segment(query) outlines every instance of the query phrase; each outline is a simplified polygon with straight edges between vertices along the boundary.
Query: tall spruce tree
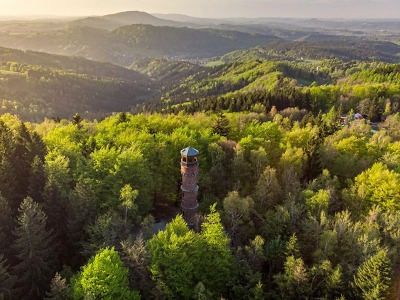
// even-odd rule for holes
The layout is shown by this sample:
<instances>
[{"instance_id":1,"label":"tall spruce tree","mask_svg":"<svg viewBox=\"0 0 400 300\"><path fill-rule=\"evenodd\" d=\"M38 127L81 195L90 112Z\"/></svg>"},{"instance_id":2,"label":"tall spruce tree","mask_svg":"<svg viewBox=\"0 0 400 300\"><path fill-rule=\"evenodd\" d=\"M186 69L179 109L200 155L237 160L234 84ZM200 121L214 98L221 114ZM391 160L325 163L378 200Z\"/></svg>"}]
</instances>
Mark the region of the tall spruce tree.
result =
<instances>
[{"instance_id":1,"label":"tall spruce tree","mask_svg":"<svg viewBox=\"0 0 400 300\"><path fill-rule=\"evenodd\" d=\"M19 210L18 225L14 232L17 238L14 247L17 253L16 255L20 262L13 268L13 272L18 278L17 284L18 294L18 299L43 299L45 292L48 287L54 273L53 266L52 243L52 233L46 229L46 216L40 205L34 202L31 197L26 197L21 204Z\"/></svg>"},{"instance_id":2,"label":"tall spruce tree","mask_svg":"<svg viewBox=\"0 0 400 300\"><path fill-rule=\"evenodd\" d=\"M0 299L3 300L9 300L13 299L13 296L14 292L13 287L15 283L15 277L10 274L9 272L9 268L6 260L2 254L0 254Z\"/></svg>"},{"instance_id":3,"label":"tall spruce tree","mask_svg":"<svg viewBox=\"0 0 400 300\"><path fill-rule=\"evenodd\" d=\"M222 113L220 113L217 120L216 121L215 125L213 127L213 132L218 135L226 137L229 134L230 130L229 125L229 121L226 116Z\"/></svg>"},{"instance_id":4,"label":"tall spruce tree","mask_svg":"<svg viewBox=\"0 0 400 300\"><path fill-rule=\"evenodd\" d=\"M12 231L14 227L14 222L11 210L7 200L0 194L0 253L3 253L7 258L11 259L11 250L10 243L13 239L12 238Z\"/></svg>"},{"instance_id":5,"label":"tall spruce tree","mask_svg":"<svg viewBox=\"0 0 400 300\"><path fill-rule=\"evenodd\" d=\"M19 126L18 126L14 135L15 142L14 165L15 170L16 174L17 186L16 193L19 199L21 199L26 196L27 191L28 187L29 176L31 165L33 160L32 151L31 153L32 145L32 140L29 132L25 124L22 121Z\"/></svg>"},{"instance_id":6,"label":"tall spruce tree","mask_svg":"<svg viewBox=\"0 0 400 300\"><path fill-rule=\"evenodd\" d=\"M357 273L354 277L353 285L359 293L362 299L369 300L375 300L386 299L386 294L388 290L391 281L390 272L390 263L389 259L387 255L387 250L379 250L376 254L372 256L368 259L358 268Z\"/></svg>"},{"instance_id":7,"label":"tall spruce tree","mask_svg":"<svg viewBox=\"0 0 400 300\"><path fill-rule=\"evenodd\" d=\"M15 146L12 133L8 127L0 120L0 175L0 191L3 196L10 200L15 198L16 184L16 176L14 168L14 160ZM15 209L17 206L15 204Z\"/></svg>"},{"instance_id":8,"label":"tall spruce tree","mask_svg":"<svg viewBox=\"0 0 400 300\"><path fill-rule=\"evenodd\" d=\"M44 171L43 163L41 159L38 155L36 155L33 160L31 166L29 175L27 192L28 196L29 196L34 199L34 201L39 203L43 202L43 194L46 181L46 175Z\"/></svg>"}]
</instances>

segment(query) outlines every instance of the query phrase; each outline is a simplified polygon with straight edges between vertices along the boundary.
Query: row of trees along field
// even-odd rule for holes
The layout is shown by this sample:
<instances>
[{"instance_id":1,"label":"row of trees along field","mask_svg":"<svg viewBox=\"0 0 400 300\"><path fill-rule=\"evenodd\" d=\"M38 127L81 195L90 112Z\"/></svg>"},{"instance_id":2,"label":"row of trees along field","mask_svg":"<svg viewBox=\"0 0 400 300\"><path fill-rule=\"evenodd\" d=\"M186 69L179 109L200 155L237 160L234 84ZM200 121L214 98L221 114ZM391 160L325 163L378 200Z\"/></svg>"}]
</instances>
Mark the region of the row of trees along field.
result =
<instances>
[{"instance_id":1,"label":"row of trees along field","mask_svg":"<svg viewBox=\"0 0 400 300\"><path fill-rule=\"evenodd\" d=\"M117 114L100 122L84 120L77 115L70 121L46 120L39 124L22 123L17 117L8 114L0 116L0 192L0 295L5 299L221 299L383 299L392 292L390 288L399 261L400 239L400 115L389 115L375 134L365 122L353 122L344 127L338 126L338 112L333 108L328 114L306 115L300 122L281 114L274 108L268 114L255 112L176 114ZM181 216L176 216L159 234L153 235L153 227L160 212L154 209L154 204L161 203L177 208L180 198L179 150L189 145L200 150L199 215L202 225L196 232L188 228Z\"/></svg>"}]
</instances>

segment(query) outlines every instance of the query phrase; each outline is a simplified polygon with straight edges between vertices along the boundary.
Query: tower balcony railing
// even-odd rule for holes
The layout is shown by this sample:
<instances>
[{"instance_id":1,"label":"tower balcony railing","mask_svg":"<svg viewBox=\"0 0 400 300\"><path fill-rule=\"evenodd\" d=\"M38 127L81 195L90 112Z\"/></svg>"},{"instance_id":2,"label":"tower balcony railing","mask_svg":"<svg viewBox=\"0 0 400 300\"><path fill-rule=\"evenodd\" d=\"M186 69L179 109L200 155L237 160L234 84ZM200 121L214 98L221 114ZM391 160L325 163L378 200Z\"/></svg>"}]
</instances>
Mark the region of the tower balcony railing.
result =
<instances>
[{"instance_id":1,"label":"tower balcony railing","mask_svg":"<svg viewBox=\"0 0 400 300\"><path fill-rule=\"evenodd\" d=\"M181 185L181 190L184 192L193 193L197 193L199 189L199 186L198 185L194 186L187 186Z\"/></svg>"},{"instance_id":2,"label":"tower balcony railing","mask_svg":"<svg viewBox=\"0 0 400 300\"><path fill-rule=\"evenodd\" d=\"M199 166L199 162L197 161L190 162L186 162L182 160L181 161L181 166L190 167L192 167Z\"/></svg>"}]
</instances>

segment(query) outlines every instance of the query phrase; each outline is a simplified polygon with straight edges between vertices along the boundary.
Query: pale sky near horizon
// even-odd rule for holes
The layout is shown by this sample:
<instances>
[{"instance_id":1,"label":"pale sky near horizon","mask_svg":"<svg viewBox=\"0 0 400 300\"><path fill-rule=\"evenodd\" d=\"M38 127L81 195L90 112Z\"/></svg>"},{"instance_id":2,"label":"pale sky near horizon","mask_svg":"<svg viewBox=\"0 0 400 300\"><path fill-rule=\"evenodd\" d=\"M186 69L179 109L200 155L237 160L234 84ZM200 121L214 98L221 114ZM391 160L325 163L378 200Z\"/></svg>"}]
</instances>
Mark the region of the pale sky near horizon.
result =
<instances>
[{"instance_id":1,"label":"pale sky near horizon","mask_svg":"<svg viewBox=\"0 0 400 300\"><path fill-rule=\"evenodd\" d=\"M137 10L152 13L176 13L199 17L210 18L239 17L287 17L310 18L400 18L400 0L60 0L0 0L0 16L64 16L104 15L117 12Z\"/></svg>"}]
</instances>

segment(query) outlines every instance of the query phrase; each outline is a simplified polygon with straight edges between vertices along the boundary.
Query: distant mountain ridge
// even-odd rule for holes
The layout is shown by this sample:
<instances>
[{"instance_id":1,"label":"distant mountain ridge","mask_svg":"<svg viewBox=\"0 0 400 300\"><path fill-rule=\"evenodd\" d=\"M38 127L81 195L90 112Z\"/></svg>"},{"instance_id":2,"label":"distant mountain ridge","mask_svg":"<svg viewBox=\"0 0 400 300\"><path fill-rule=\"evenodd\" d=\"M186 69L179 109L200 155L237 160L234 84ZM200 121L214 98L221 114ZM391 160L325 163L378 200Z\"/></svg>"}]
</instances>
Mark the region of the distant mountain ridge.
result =
<instances>
[{"instance_id":1,"label":"distant mountain ridge","mask_svg":"<svg viewBox=\"0 0 400 300\"><path fill-rule=\"evenodd\" d=\"M172 58L186 59L195 58L209 58L240 49L247 49L259 45L263 45L282 40L274 36L246 33L226 30L210 29L198 29L157 26L136 24L117 28L112 31L90 27L71 25L65 29L16 35L4 33L0 33L0 46L26 50L26 49L72 56L81 56L89 59L127 66L131 65L133 61L146 57L159 57L166 56Z\"/></svg>"},{"instance_id":2,"label":"distant mountain ridge","mask_svg":"<svg viewBox=\"0 0 400 300\"><path fill-rule=\"evenodd\" d=\"M85 26L109 30L113 30L119 27L136 24L140 24L158 26L181 27L188 26L185 23L162 19L145 12L135 11L127 11L101 16L93 16L82 19L76 20L69 23L73 25Z\"/></svg>"},{"instance_id":3,"label":"distant mountain ridge","mask_svg":"<svg viewBox=\"0 0 400 300\"><path fill-rule=\"evenodd\" d=\"M325 59L340 59L346 61L354 60L369 61L380 61L392 63L400 63L400 45L389 42L354 40L320 40L314 41L310 38L312 41L282 42L272 43L268 45L255 47L247 50L240 50L229 53L222 56L221 60L225 62L230 62L241 61L251 59L261 59L278 60L287 59L291 60L310 59L316 60Z\"/></svg>"}]
</instances>

